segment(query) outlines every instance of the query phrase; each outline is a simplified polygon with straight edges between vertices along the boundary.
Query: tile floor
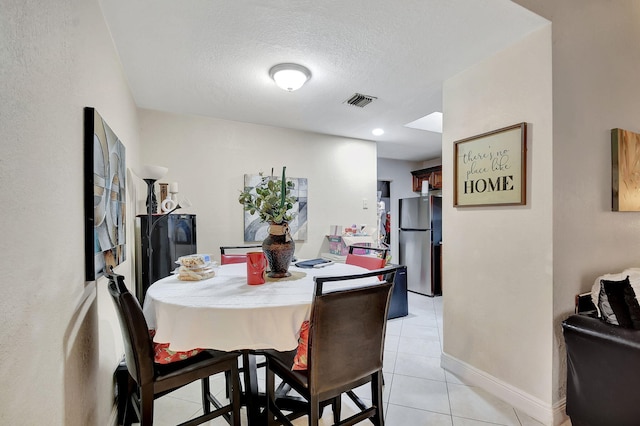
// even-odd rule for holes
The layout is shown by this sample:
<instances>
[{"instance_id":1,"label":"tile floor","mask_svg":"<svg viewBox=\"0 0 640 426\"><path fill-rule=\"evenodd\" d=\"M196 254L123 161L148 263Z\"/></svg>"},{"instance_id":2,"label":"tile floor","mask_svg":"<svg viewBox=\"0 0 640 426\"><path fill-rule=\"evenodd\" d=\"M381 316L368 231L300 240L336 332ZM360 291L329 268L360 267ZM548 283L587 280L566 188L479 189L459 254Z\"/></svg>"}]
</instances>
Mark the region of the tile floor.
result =
<instances>
[{"instance_id":1,"label":"tile floor","mask_svg":"<svg viewBox=\"0 0 640 426\"><path fill-rule=\"evenodd\" d=\"M494 425L517 426L540 426L540 423L477 387L468 386L440 367L442 332L442 297L433 298L409 293L409 316L388 321L385 349L384 371L385 383L383 398L385 405L385 423L389 426L481 426ZM155 408L154 424L158 426L175 425L200 412L200 386L198 382L157 400ZM216 395L220 400L224 395L222 377L214 377L212 381L212 388L217 390ZM353 403L343 396L343 417L353 414ZM331 410L326 409L320 425L330 425L332 419ZM369 390L364 387L357 392L364 399L370 399ZM216 419L206 425L226 425L222 419ZM307 418L303 417L295 421L294 425L306 425ZM242 425L246 424L243 411Z\"/></svg>"}]
</instances>

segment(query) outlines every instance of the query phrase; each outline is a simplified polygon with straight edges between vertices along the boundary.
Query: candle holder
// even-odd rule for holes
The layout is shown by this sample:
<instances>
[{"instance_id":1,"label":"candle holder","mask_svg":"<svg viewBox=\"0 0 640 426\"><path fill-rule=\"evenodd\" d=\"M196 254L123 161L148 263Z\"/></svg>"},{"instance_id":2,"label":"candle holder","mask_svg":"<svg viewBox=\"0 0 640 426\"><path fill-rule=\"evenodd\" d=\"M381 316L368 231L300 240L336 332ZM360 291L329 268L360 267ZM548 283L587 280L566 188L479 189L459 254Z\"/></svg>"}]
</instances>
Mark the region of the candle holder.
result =
<instances>
[{"instance_id":1,"label":"candle holder","mask_svg":"<svg viewBox=\"0 0 640 426\"><path fill-rule=\"evenodd\" d=\"M148 276L148 285L152 285L153 269L153 254L152 235L155 228L160 222L167 219L171 213L179 209L190 207L191 203L188 199L184 198L178 203L178 187L176 181L168 186L171 197L162 201L162 214L154 219L154 215L157 211L157 202L155 196L154 186L155 182L164 176L168 171L167 167L147 165L145 165L140 168L133 171L136 175L147 183L147 227L146 231L147 247L146 256L147 254ZM143 303L145 290L138 289L138 299Z\"/></svg>"}]
</instances>

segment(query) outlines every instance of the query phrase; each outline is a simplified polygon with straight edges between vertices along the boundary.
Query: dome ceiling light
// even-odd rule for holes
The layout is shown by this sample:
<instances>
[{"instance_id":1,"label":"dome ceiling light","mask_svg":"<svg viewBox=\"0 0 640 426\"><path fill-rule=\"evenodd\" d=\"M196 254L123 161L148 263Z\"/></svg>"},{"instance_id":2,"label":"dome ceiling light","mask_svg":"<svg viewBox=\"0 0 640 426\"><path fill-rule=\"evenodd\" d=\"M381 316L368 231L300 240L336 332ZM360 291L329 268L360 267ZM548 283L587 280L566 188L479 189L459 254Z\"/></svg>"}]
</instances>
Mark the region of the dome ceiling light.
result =
<instances>
[{"instance_id":1,"label":"dome ceiling light","mask_svg":"<svg viewBox=\"0 0 640 426\"><path fill-rule=\"evenodd\" d=\"M297 64L289 63L282 63L284 64L279 64L272 67L269 72L270 77L275 81L276 85L284 90L290 91L290 92L298 89L304 85L311 77L310 71L305 67Z\"/></svg>"}]
</instances>

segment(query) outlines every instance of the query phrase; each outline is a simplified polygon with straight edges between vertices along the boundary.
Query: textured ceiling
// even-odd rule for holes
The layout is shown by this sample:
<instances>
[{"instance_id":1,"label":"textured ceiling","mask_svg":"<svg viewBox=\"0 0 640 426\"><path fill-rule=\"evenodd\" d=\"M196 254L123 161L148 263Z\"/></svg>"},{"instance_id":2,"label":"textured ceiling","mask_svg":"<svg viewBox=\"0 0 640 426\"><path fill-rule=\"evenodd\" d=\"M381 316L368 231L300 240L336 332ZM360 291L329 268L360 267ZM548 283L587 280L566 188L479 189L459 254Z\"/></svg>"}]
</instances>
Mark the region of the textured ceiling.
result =
<instances>
[{"instance_id":1,"label":"textured ceiling","mask_svg":"<svg viewBox=\"0 0 640 426\"><path fill-rule=\"evenodd\" d=\"M207 116L377 141L379 157L418 161L440 157L441 134L403 127L408 123L442 108L442 82L544 25L547 21L508 0L329 0L101 0L101 5L135 100L140 107L177 113ZM286 92L276 87L268 74L270 67L281 62L295 62L311 69L312 77L299 91ZM374 102L363 108L346 105L344 101L356 92L377 97ZM376 127L385 128L385 135L373 136L370 131Z\"/></svg>"}]
</instances>

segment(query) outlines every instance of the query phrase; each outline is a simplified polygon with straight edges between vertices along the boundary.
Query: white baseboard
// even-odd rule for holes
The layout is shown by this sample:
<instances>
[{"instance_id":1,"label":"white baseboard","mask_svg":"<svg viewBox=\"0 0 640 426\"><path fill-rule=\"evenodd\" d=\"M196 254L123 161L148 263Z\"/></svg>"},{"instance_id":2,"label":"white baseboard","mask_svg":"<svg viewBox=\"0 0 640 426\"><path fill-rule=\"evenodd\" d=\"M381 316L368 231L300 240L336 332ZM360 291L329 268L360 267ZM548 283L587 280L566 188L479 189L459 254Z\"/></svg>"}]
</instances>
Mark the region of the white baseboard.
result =
<instances>
[{"instance_id":1,"label":"white baseboard","mask_svg":"<svg viewBox=\"0 0 640 426\"><path fill-rule=\"evenodd\" d=\"M445 353L442 353L441 360L441 367L455 375L465 383L480 387L498 398L516 408L524 413L548 426L557 426L562 424L568 420L565 411L566 402L564 398L556 404L551 405L513 386Z\"/></svg>"}]
</instances>

